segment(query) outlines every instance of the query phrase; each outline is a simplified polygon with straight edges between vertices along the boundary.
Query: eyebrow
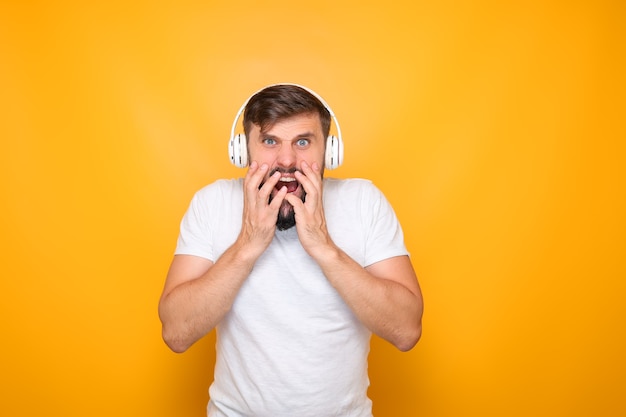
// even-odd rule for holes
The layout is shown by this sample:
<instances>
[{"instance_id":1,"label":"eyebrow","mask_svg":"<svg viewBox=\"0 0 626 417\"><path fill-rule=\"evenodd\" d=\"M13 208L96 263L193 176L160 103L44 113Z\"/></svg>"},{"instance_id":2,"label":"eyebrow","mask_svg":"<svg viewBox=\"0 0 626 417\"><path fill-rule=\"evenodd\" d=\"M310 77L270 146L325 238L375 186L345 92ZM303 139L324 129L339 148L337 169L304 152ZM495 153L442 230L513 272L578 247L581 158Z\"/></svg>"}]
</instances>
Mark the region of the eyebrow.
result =
<instances>
[{"instance_id":1,"label":"eyebrow","mask_svg":"<svg viewBox=\"0 0 626 417\"><path fill-rule=\"evenodd\" d=\"M313 132L307 131L308 132L304 132L297 135L292 139L290 140L295 140L305 138L312 138L316 136ZM261 133L260 137L263 139L281 139L275 135L270 134L262 132Z\"/></svg>"}]
</instances>

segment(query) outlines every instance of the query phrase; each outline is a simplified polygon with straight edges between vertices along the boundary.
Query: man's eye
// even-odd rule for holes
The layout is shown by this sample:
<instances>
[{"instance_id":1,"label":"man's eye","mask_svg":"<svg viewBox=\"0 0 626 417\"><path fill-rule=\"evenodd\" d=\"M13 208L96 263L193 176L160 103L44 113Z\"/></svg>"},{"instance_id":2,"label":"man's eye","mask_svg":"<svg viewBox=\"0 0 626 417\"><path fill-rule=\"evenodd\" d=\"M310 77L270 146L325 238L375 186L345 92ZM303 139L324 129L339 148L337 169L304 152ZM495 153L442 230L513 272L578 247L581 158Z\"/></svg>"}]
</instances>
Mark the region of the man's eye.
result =
<instances>
[{"instance_id":1,"label":"man's eye","mask_svg":"<svg viewBox=\"0 0 626 417\"><path fill-rule=\"evenodd\" d=\"M300 139L297 141L297 145L301 147L307 146L309 144L309 140L307 139Z\"/></svg>"},{"instance_id":2,"label":"man's eye","mask_svg":"<svg viewBox=\"0 0 626 417\"><path fill-rule=\"evenodd\" d=\"M276 140L272 138L266 138L262 141L267 145L274 145L276 144Z\"/></svg>"}]
</instances>

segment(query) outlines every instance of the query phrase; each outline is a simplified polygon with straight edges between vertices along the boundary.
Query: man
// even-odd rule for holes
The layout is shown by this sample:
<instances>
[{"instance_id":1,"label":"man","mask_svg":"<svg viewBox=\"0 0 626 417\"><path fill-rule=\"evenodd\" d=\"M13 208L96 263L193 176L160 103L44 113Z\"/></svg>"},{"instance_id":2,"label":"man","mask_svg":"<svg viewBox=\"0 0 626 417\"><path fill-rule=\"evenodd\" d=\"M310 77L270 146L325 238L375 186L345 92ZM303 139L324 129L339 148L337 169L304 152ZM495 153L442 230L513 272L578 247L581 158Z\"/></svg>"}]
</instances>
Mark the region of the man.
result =
<instances>
[{"instance_id":1,"label":"man","mask_svg":"<svg viewBox=\"0 0 626 417\"><path fill-rule=\"evenodd\" d=\"M317 94L300 86L283 84L270 86L253 95L244 106L245 152L251 162L244 179L217 181L196 193L183 219L178 243L159 305L164 340L173 351L182 352L217 326L217 356L208 409L208 416L257 416L280 417L371 416L371 402L367 397L367 358L372 331L403 351L411 349L421 336L422 299L420 289L403 241L403 234L391 206L370 181L355 179L324 179L325 152L331 121L330 110Z\"/></svg>"}]
</instances>

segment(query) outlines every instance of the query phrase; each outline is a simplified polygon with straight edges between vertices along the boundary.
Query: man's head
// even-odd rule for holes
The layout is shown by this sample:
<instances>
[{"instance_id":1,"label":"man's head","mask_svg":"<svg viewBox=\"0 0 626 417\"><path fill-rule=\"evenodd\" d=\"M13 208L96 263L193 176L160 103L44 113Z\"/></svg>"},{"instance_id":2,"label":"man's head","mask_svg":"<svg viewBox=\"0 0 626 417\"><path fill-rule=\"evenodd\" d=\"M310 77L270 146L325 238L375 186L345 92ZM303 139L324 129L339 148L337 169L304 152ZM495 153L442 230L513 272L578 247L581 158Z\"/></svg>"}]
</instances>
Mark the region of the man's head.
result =
<instances>
[{"instance_id":1,"label":"man's head","mask_svg":"<svg viewBox=\"0 0 626 417\"><path fill-rule=\"evenodd\" d=\"M318 115L320 119L323 136L327 137L330 131L331 117L330 113L323 103L313 94L300 86L288 84L280 84L267 87L253 95L247 102L243 116L243 121L244 133L248 139L253 124L260 126L262 130L266 130L279 120L289 118L293 116L309 113Z\"/></svg>"},{"instance_id":2,"label":"man's head","mask_svg":"<svg viewBox=\"0 0 626 417\"><path fill-rule=\"evenodd\" d=\"M302 172L301 165L304 160L310 165L317 163L319 167L324 167L326 141L330 128L331 115L322 102L307 90L294 85L276 85L268 87L251 97L246 106L243 121L250 161L255 161L260 165L266 163L269 167L268 176L277 170L283 174L270 198L274 196L281 187L285 186L289 192L299 197L304 201L306 194L302 186L296 180L294 174L296 170ZM295 226L294 209L288 202L284 201L280 209L276 225L281 230Z\"/></svg>"}]
</instances>

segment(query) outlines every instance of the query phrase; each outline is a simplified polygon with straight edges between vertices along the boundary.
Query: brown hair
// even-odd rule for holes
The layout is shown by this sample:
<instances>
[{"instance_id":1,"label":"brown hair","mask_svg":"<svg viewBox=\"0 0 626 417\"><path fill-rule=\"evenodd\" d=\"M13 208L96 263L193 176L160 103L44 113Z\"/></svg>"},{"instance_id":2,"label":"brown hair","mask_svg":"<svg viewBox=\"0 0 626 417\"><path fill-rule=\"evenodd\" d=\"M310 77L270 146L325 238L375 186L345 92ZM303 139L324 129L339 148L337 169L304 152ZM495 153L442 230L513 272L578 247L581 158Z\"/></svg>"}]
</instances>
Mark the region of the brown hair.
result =
<instances>
[{"instance_id":1,"label":"brown hair","mask_svg":"<svg viewBox=\"0 0 626 417\"><path fill-rule=\"evenodd\" d=\"M269 129L278 121L297 115L311 113L319 115L323 134L327 137L330 130L331 115L326 107L315 95L303 88L296 85L282 84L267 87L253 95L249 100L244 111L243 120L244 132L248 138L253 124L260 126L262 131Z\"/></svg>"}]
</instances>

